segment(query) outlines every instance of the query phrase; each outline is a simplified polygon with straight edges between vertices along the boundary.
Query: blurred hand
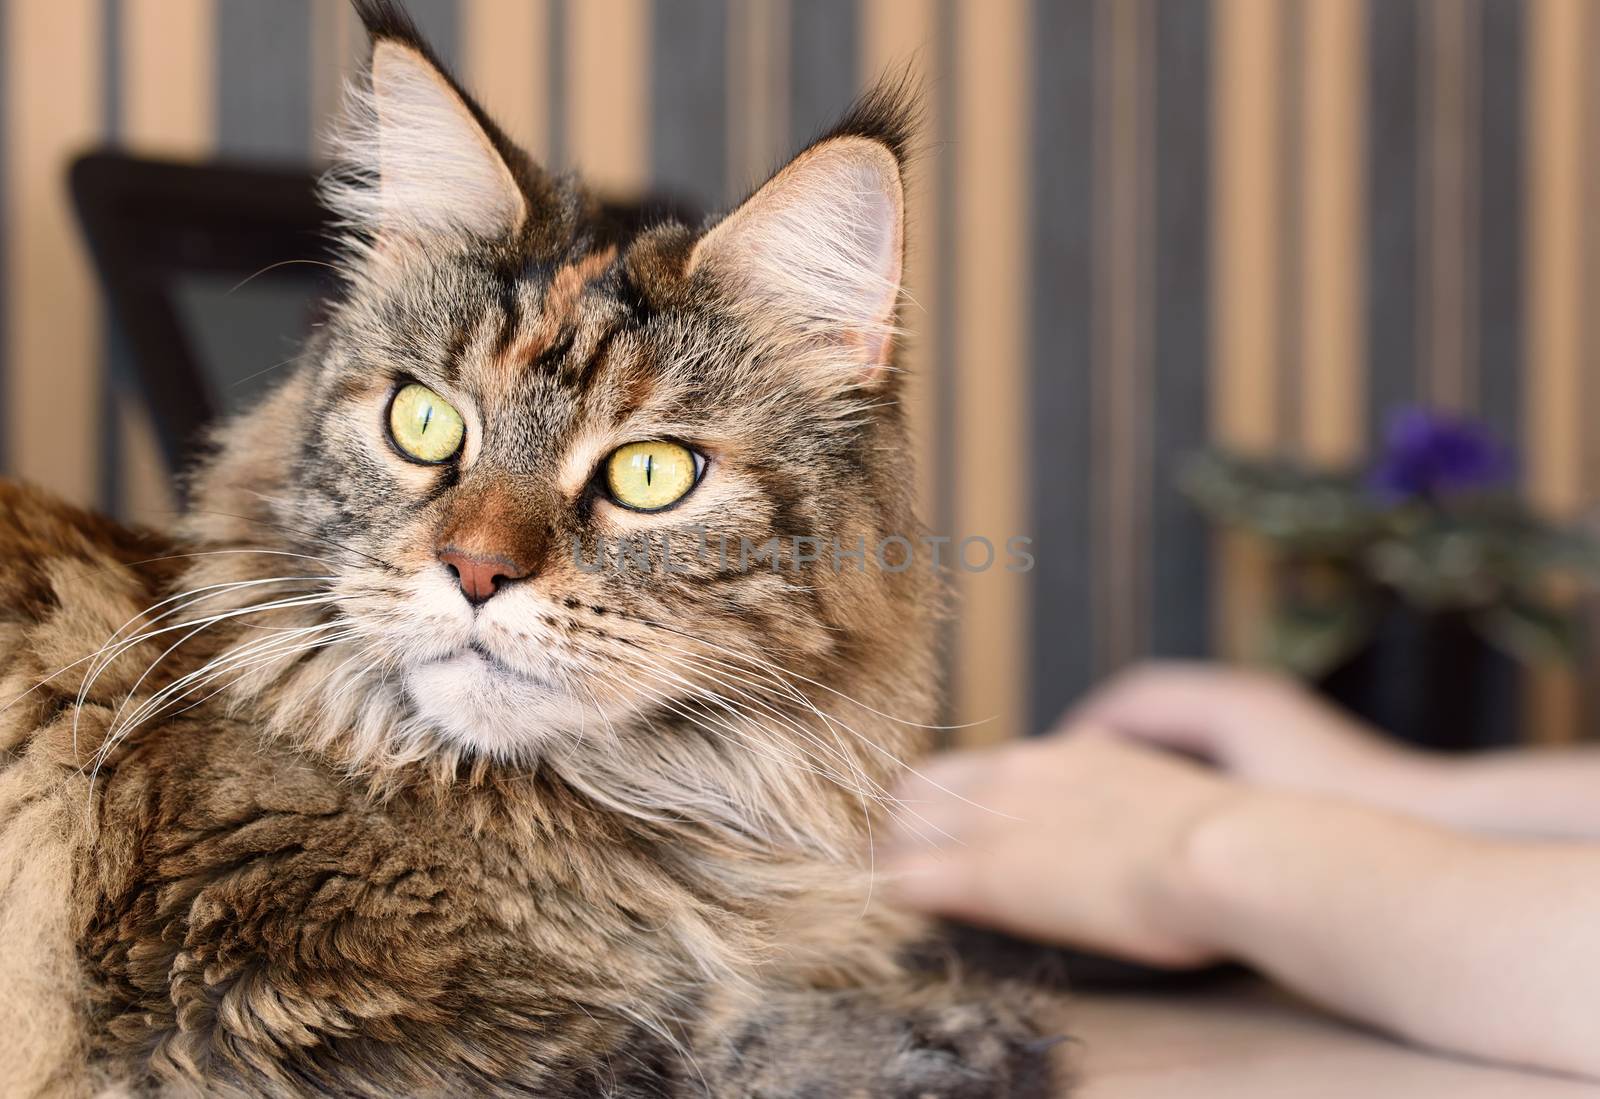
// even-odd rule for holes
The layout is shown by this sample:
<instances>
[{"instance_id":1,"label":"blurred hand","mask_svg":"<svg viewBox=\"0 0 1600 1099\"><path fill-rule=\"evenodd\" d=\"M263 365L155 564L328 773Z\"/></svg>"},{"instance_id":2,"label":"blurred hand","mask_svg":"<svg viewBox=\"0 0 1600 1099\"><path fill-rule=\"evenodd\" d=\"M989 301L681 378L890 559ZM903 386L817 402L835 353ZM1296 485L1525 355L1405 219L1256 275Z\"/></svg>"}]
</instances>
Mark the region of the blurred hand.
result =
<instances>
[{"instance_id":1,"label":"blurred hand","mask_svg":"<svg viewBox=\"0 0 1600 1099\"><path fill-rule=\"evenodd\" d=\"M1414 811L1424 802L1440 768L1431 758L1395 745L1285 677L1215 665L1173 662L1142 665L1121 674L1088 698L1070 717L1071 723L1104 728L1124 738L1181 752L1205 761L1247 783L1332 795L1389 808Z\"/></svg>"},{"instance_id":2,"label":"blurred hand","mask_svg":"<svg viewBox=\"0 0 1600 1099\"><path fill-rule=\"evenodd\" d=\"M1090 731L1022 741L993 750L948 754L933 760L899 793L905 801L900 830L888 839L879 866L893 876L892 891L907 906L997 928L1040 940L1081 946L1151 964L1179 967L1202 964L1216 957L1216 947L1196 938L1186 923L1183 899L1185 848L1192 829L1243 791L1214 773L1189 761Z\"/></svg>"}]
</instances>

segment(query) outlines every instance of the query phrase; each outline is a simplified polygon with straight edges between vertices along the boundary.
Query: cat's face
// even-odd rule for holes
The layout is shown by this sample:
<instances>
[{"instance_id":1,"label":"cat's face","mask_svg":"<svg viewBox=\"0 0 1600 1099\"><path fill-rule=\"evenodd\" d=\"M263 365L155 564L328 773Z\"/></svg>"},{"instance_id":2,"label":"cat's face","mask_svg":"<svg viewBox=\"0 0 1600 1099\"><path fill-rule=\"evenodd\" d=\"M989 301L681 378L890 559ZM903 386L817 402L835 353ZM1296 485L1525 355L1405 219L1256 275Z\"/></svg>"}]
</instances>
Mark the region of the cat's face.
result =
<instances>
[{"instance_id":1,"label":"cat's face","mask_svg":"<svg viewBox=\"0 0 1600 1099\"><path fill-rule=\"evenodd\" d=\"M378 38L370 93L353 144L359 176L331 187L333 203L357 229L350 290L319 341L315 363L273 398L248 430L263 452L274 523L301 530L325 560L353 654L402 690L416 716L439 736L477 752L512 758L553 737L584 737L641 717L714 731L727 704L771 707L785 688L763 665L821 679L871 632L893 626L887 579L870 550L888 535L908 535L910 474L887 353L901 263L900 120L868 111L810 149L726 219L701 235L671 224L630 239L611 236L590 215L581 193L524 162L412 42ZM757 556L778 538L778 569ZM834 555L865 544L866 559Z\"/></svg>"}]
</instances>

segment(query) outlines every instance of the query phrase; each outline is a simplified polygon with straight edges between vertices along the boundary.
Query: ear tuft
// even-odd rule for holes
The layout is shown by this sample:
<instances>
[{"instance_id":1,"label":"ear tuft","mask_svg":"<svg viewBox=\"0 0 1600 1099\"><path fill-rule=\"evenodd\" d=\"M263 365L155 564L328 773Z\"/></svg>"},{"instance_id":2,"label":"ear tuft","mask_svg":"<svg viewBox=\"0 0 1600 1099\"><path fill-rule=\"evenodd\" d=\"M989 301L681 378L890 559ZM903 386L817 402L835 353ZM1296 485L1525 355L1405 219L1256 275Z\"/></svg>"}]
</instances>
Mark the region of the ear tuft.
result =
<instances>
[{"instance_id":1,"label":"ear tuft","mask_svg":"<svg viewBox=\"0 0 1600 1099\"><path fill-rule=\"evenodd\" d=\"M911 159L914 139L923 122L920 106L926 94L914 69L908 68L897 75L889 75L855 101L838 123L815 144L834 138L852 136L873 140L888 149L902 169Z\"/></svg>"},{"instance_id":2,"label":"ear tuft","mask_svg":"<svg viewBox=\"0 0 1600 1099\"><path fill-rule=\"evenodd\" d=\"M376 42L382 39L389 39L416 47L421 52L426 52L426 45L415 23L401 5L393 0L352 0L354 9L372 41Z\"/></svg>"},{"instance_id":3,"label":"ear tuft","mask_svg":"<svg viewBox=\"0 0 1600 1099\"><path fill-rule=\"evenodd\" d=\"M375 38L367 80L351 91L345 124L336 141L346 168L328 178L322 191L331 208L351 227L378 235L426 236L460 232L491 239L511 236L521 229L527 217L527 201L485 120L415 36L415 28L389 3L364 3L359 8Z\"/></svg>"},{"instance_id":4,"label":"ear tuft","mask_svg":"<svg viewBox=\"0 0 1600 1099\"><path fill-rule=\"evenodd\" d=\"M849 347L869 371L887 363L901 278L904 211L903 186L898 158L889 146L867 137L848 134L824 139L801 154L703 238L690 256L690 274L709 272L721 290L758 319L769 319L783 330Z\"/></svg>"}]
</instances>

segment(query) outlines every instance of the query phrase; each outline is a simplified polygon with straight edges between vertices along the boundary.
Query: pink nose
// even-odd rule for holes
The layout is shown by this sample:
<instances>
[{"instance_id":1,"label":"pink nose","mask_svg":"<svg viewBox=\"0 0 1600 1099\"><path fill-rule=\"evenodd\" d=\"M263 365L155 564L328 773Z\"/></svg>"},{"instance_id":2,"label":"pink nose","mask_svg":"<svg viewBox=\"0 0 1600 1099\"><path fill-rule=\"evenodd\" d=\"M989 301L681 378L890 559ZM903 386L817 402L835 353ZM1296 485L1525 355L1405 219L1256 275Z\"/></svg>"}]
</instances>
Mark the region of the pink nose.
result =
<instances>
[{"instance_id":1,"label":"pink nose","mask_svg":"<svg viewBox=\"0 0 1600 1099\"><path fill-rule=\"evenodd\" d=\"M456 577L463 594L472 605L481 605L497 592L502 585L527 577L529 572L507 557L474 555L453 547L447 547L439 551L438 558Z\"/></svg>"}]
</instances>

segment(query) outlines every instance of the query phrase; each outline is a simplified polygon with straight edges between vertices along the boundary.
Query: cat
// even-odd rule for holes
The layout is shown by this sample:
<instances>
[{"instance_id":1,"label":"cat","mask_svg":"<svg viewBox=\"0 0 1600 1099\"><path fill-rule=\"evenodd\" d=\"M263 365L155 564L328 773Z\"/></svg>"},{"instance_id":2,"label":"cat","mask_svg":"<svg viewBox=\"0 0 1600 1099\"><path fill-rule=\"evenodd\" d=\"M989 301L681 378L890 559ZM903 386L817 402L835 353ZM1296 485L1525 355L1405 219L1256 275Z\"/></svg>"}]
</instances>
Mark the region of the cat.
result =
<instances>
[{"instance_id":1,"label":"cat","mask_svg":"<svg viewBox=\"0 0 1600 1099\"><path fill-rule=\"evenodd\" d=\"M1066 1083L1056 1002L940 963L924 924L883 904L871 885L870 836L898 808L887 794L933 718L938 579L922 557L882 568L873 547L919 534L893 353L912 109L893 86L873 92L728 215L699 230L671 222L619 230L576 180L546 173L506 139L389 0L356 0L373 46L324 196L341 224L344 286L299 363L258 406L219 426L188 484L189 507L170 534L126 528L17 485L0 486L0 1063L4 1095L819 1097L1047 1097Z\"/></svg>"}]
</instances>

